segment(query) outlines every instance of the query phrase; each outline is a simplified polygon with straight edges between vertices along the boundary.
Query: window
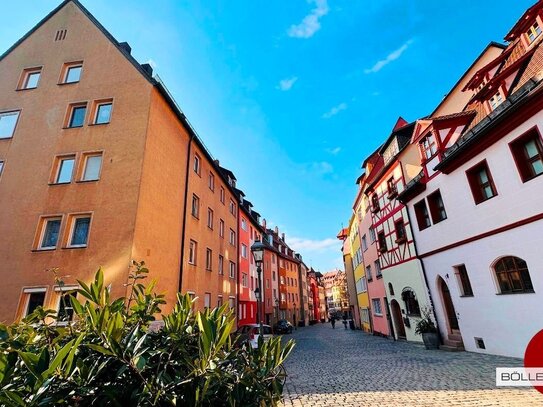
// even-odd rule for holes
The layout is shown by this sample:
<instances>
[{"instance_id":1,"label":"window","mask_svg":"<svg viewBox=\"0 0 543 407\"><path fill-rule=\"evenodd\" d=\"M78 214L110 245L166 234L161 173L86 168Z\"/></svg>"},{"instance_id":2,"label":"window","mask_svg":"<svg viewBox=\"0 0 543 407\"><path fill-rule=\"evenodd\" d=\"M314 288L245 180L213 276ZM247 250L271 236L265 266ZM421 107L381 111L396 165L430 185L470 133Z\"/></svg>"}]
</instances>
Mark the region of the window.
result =
<instances>
[{"instance_id":1,"label":"window","mask_svg":"<svg viewBox=\"0 0 543 407\"><path fill-rule=\"evenodd\" d=\"M225 202L225 191L224 187L221 186L220 191L220 202L224 204Z\"/></svg>"},{"instance_id":2,"label":"window","mask_svg":"<svg viewBox=\"0 0 543 407\"><path fill-rule=\"evenodd\" d=\"M188 260L189 264L196 265L197 255L197 242L190 240L189 247L189 258Z\"/></svg>"},{"instance_id":3,"label":"window","mask_svg":"<svg viewBox=\"0 0 543 407\"><path fill-rule=\"evenodd\" d=\"M98 103L96 108L96 112L94 122L94 124L106 124L110 122L111 113L112 109L112 102L104 102L102 103Z\"/></svg>"},{"instance_id":4,"label":"window","mask_svg":"<svg viewBox=\"0 0 543 407\"><path fill-rule=\"evenodd\" d=\"M236 237L235 232L231 229L230 228L229 243L234 246L235 246L236 242Z\"/></svg>"},{"instance_id":5,"label":"window","mask_svg":"<svg viewBox=\"0 0 543 407\"><path fill-rule=\"evenodd\" d=\"M440 222L446 219L447 217L443 201L439 189L428 196L428 204L433 223L435 224Z\"/></svg>"},{"instance_id":6,"label":"window","mask_svg":"<svg viewBox=\"0 0 543 407\"><path fill-rule=\"evenodd\" d=\"M414 293L410 288L407 288L402 291L402 299L404 302L406 307L406 311L407 315L418 316L420 316L420 309L419 304Z\"/></svg>"},{"instance_id":7,"label":"window","mask_svg":"<svg viewBox=\"0 0 543 407\"><path fill-rule=\"evenodd\" d=\"M367 291L367 282L366 277L361 277L356 283L356 289L357 293L363 293Z\"/></svg>"},{"instance_id":8,"label":"window","mask_svg":"<svg viewBox=\"0 0 543 407\"><path fill-rule=\"evenodd\" d=\"M86 154L84 157L84 165L83 174L81 180L84 181L96 181L100 179L101 166L102 162L102 153L97 154Z\"/></svg>"},{"instance_id":9,"label":"window","mask_svg":"<svg viewBox=\"0 0 543 407\"><path fill-rule=\"evenodd\" d=\"M433 133L429 133L426 137L422 139L419 145L421 152L423 158L427 159L427 160L431 158L436 154L437 150L437 144L436 139Z\"/></svg>"},{"instance_id":10,"label":"window","mask_svg":"<svg viewBox=\"0 0 543 407\"><path fill-rule=\"evenodd\" d=\"M211 171L209 174L208 185L209 189L212 191L214 191L214 175Z\"/></svg>"},{"instance_id":11,"label":"window","mask_svg":"<svg viewBox=\"0 0 543 407\"><path fill-rule=\"evenodd\" d=\"M59 303L57 317L58 317L57 321L62 323L63 322L65 323L73 320L74 310L71 301L70 297L76 297L76 291L73 289L65 290L64 287L60 293L59 299Z\"/></svg>"},{"instance_id":12,"label":"window","mask_svg":"<svg viewBox=\"0 0 543 407\"><path fill-rule=\"evenodd\" d=\"M381 252L386 252L387 250L387 245L386 238L384 232L379 232L377 236L378 236L378 250Z\"/></svg>"},{"instance_id":13,"label":"window","mask_svg":"<svg viewBox=\"0 0 543 407\"><path fill-rule=\"evenodd\" d=\"M270 280L268 279L264 280L266 281L266 285L265 283L266 289L268 289L270 288Z\"/></svg>"},{"instance_id":14,"label":"window","mask_svg":"<svg viewBox=\"0 0 543 407\"><path fill-rule=\"evenodd\" d=\"M499 285L500 293L505 294L514 293L533 292L533 288L527 264L523 259L517 257L510 256L499 259L495 264L494 269Z\"/></svg>"},{"instance_id":15,"label":"window","mask_svg":"<svg viewBox=\"0 0 543 407\"><path fill-rule=\"evenodd\" d=\"M65 64L63 68L63 75L61 83L67 84L72 83L76 83L80 81L82 70L82 63L71 63L69 64Z\"/></svg>"},{"instance_id":16,"label":"window","mask_svg":"<svg viewBox=\"0 0 543 407\"><path fill-rule=\"evenodd\" d=\"M272 276L272 280L275 281L276 281L276 272L274 269Z\"/></svg>"},{"instance_id":17,"label":"window","mask_svg":"<svg viewBox=\"0 0 543 407\"><path fill-rule=\"evenodd\" d=\"M531 131L513 141L510 145L511 150L523 183L526 182L542 174L543 174L543 147L540 135L537 129L532 129Z\"/></svg>"},{"instance_id":18,"label":"window","mask_svg":"<svg viewBox=\"0 0 543 407\"><path fill-rule=\"evenodd\" d=\"M219 275L223 275L224 273L224 257L221 255L219 255L218 262L218 273Z\"/></svg>"},{"instance_id":19,"label":"window","mask_svg":"<svg viewBox=\"0 0 543 407\"><path fill-rule=\"evenodd\" d=\"M229 207L230 213L234 216L236 216L236 206L233 200L230 200L230 204Z\"/></svg>"},{"instance_id":20,"label":"window","mask_svg":"<svg viewBox=\"0 0 543 407\"><path fill-rule=\"evenodd\" d=\"M542 31L537 22L537 20L528 30L526 33L527 36L530 44L540 35Z\"/></svg>"},{"instance_id":21,"label":"window","mask_svg":"<svg viewBox=\"0 0 543 407\"><path fill-rule=\"evenodd\" d=\"M374 193L371 198L372 206L371 210L373 211L371 212L376 212L380 210L379 198L378 197L377 193Z\"/></svg>"},{"instance_id":22,"label":"window","mask_svg":"<svg viewBox=\"0 0 543 407\"><path fill-rule=\"evenodd\" d=\"M56 217L52 218L46 218L42 220L42 234L39 245L39 249L55 249L57 245L61 223L61 217Z\"/></svg>"},{"instance_id":23,"label":"window","mask_svg":"<svg viewBox=\"0 0 543 407\"><path fill-rule=\"evenodd\" d=\"M219 224L219 236L222 238L224 238L224 231L225 225L224 220L220 219Z\"/></svg>"},{"instance_id":24,"label":"window","mask_svg":"<svg viewBox=\"0 0 543 407\"><path fill-rule=\"evenodd\" d=\"M473 197L476 204L483 202L497 195L497 194L486 160L467 171L466 173Z\"/></svg>"},{"instance_id":25,"label":"window","mask_svg":"<svg viewBox=\"0 0 543 407\"><path fill-rule=\"evenodd\" d=\"M235 305L235 297L229 297L229 307L230 309L234 309Z\"/></svg>"},{"instance_id":26,"label":"window","mask_svg":"<svg viewBox=\"0 0 543 407\"><path fill-rule=\"evenodd\" d=\"M247 231L247 224L244 218L243 220L242 218L241 222L241 226L242 230Z\"/></svg>"},{"instance_id":27,"label":"window","mask_svg":"<svg viewBox=\"0 0 543 407\"><path fill-rule=\"evenodd\" d=\"M403 219L400 219L395 221L396 242L398 243L402 243L406 241L407 240L407 236L405 227Z\"/></svg>"},{"instance_id":28,"label":"window","mask_svg":"<svg viewBox=\"0 0 543 407\"><path fill-rule=\"evenodd\" d=\"M364 234L362 237L362 247L365 252L368 248L366 235Z\"/></svg>"},{"instance_id":29,"label":"window","mask_svg":"<svg viewBox=\"0 0 543 407\"><path fill-rule=\"evenodd\" d=\"M207 224L208 228L213 229L213 221L214 213L212 209L210 208L208 208L207 217Z\"/></svg>"},{"instance_id":30,"label":"window","mask_svg":"<svg viewBox=\"0 0 543 407\"><path fill-rule=\"evenodd\" d=\"M26 297L26 304L24 314L25 317L32 313L35 309L39 307L43 307L45 299L46 288L30 288L23 291Z\"/></svg>"},{"instance_id":31,"label":"window","mask_svg":"<svg viewBox=\"0 0 543 407\"><path fill-rule=\"evenodd\" d=\"M71 237L69 241L69 247L86 247L88 242L88 238L90 226L91 218L89 215L78 215L72 217L72 224Z\"/></svg>"},{"instance_id":32,"label":"window","mask_svg":"<svg viewBox=\"0 0 543 407\"><path fill-rule=\"evenodd\" d=\"M54 181L54 183L59 184L63 184L70 183L72 179L73 172L75 161L75 156L69 156L65 157L58 158L56 174Z\"/></svg>"},{"instance_id":33,"label":"window","mask_svg":"<svg viewBox=\"0 0 543 407\"><path fill-rule=\"evenodd\" d=\"M0 139L4 139L13 137L13 136L19 116L20 111L13 111L11 112L6 112L0 113Z\"/></svg>"},{"instance_id":34,"label":"window","mask_svg":"<svg viewBox=\"0 0 543 407\"><path fill-rule=\"evenodd\" d=\"M465 265L460 265L455 267L455 272L461 291L461 296L473 296L473 292L467 271Z\"/></svg>"},{"instance_id":35,"label":"window","mask_svg":"<svg viewBox=\"0 0 543 407\"><path fill-rule=\"evenodd\" d=\"M235 270L236 268L235 263L230 261L229 266L229 277L233 279L235 278Z\"/></svg>"},{"instance_id":36,"label":"window","mask_svg":"<svg viewBox=\"0 0 543 407\"><path fill-rule=\"evenodd\" d=\"M193 194L192 203L192 207L191 211L192 215L193 216L198 219L199 217L199 198L197 195Z\"/></svg>"},{"instance_id":37,"label":"window","mask_svg":"<svg viewBox=\"0 0 543 407\"><path fill-rule=\"evenodd\" d=\"M374 266L376 274L376 277L379 278L382 276L380 263L378 259L377 261L374 262Z\"/></svg>"},{"instance_id":38,"label":"window","mask_svg":"<svg viewBox=\"0 0 543 407\"><path fill-rule=\"evenodd\" d=\"M391 198L397 195L397 187L395 183L394 178L390 178L387 182L387 186L388 198Z\"/></svg>"},{"instance_id":39,"label":"window","mask_svg":"<svg viewBox=\"0 0 543 407\"><path fill-rule=\"evenodd\" d=\"M431 226L430 218L429 215L425 200L423 199L414 205L414 209L419 229L419 230L423 230Z\"/></svg>"},{"instance_id":40,"label":"window","mask_svg":"<svg viewBox=\"0 0 543 407\"><path fill-rule=\"evenodd\" d=\"M4 161L1 161L0 159L0 177L2 174L4 165Z\"/></svg>"},{"instance_id":41,"label":"window","mask_svg":"<svg viewBox=\"0 0 543 407\"><path fill-rule=\"evenodd\" d=\"M503 98L500 91L499 91L489 99L489 103L492 109L493 110L497 108L503 101Z\"/></svg>"},{"instance_id":42,"label":"window","mask_svg":"<svg viewBox=\"0 0 543 407\"><path fill-rule=\"evenodd\" d=\"M246 273L242 273L242 286L244 287L248 287L248 275Z\"/></svg>"},{"instance_id":43,"label":"window","mask_svg":"<svg viewBox=\"0 0 543 407\"><path fill-rule=\"evenodd\" d=\"M372 276L371 265L367 265L366 268L366 276L368 281L372 281L373 277Z\"/></svg>"},{"instance_id":44,"label":"window","mask_svg":"<svg viewBox=\"0 0 543 407\"><path fill-rule=\"evenodd\" d=\"M67 127L70 128L82 127L84 124L86 112L86 104L81 104L79 105L74 105L70 106L70 114L68 123Z\"/></svg>"},{"instance_id":45,"label":"window","mask_svg":"<svg viewBox=\"0 0 543 407\"><path fill-rule=\"evenodd\" d=\"M276 262L276 258L275 254L272 254L272 264L275 264Z\"/></svg>"},{"instance_id":46,"label":"window","mask_svg":"<svg viewBox=\"0 0 543 407\"><path fill-rule=\"evenodd\" d=\"M374 298L373 300L372 298L372 303L373 311L374 315L378 315L378 316L382 315L382 311L380 299L378 298Z\"/></svg>"},{"instance_id":47,"label":"window","mask_svg":"<svg viewBox=\"0 0 543 407\"><path fill-rule=\"evenodd\" d=\"M247 258L247 246L244 244L242 244L241 247L241 255L243 258Z\"/></svg>"},{"instance_id":48,"label":"window","mask_svg":"<svg viewBox=\"0 0 543 407\"><path fill-rule=\"evenodd\" d=\"M204 296L204 307L205 309L209 309L210 308L211 300L211 293L205 293Z\"/></svg>"},{"instance_id":49,"label":"window","mask_svg":"<svg viewBox=\"0 0 543 407\"><path fill-rule=\"evenodd\" d=\"M221 307L223 304L223 297L224 296L220 295L218 297L217 303L217 307Z\"/></svg>"},{"instance_id":50,"label":"window","mask_svg":"<svg viewBox=\"0 0 543 407\"><path fill-rule=\"evenodd\" d=\"M28 89L33 89L37 88L41 74L41 68L34 68L30 69L25 69L22 76L21 81L17 89L23 90Z\"/></svg>"},{"instance_id":51,"label":"window","mask_svg":"<svg viewBox=\"0 0 543 407\"><path fill-rule=\"evenodd\" d=\"M376 240L376 236L375 231L372 226L371 228L370 226L369 231L370 239L371 243L375 242Z\"/></svg>"},{"instance_id":52,"label":"window","mask_svg":"<svg viewBox=\"0 0 543 407\"><path fill-rule=\"evenodd\" d=\"M389 282L388 285L390 295L393 296L395 295L394 290L392 283Z\"/></svg>"},{"instance_id":53,"label":"window","mask_svg":"<svg viewBox=\"0 0 543 407\"><path fill-rule=\"evenodd\" d=\"M200 175L200 166L201 160L199 155L195 154L194 156L193 167L194 172Z\"/></svg>"},{"instance_id":54,"label":"window","mask_svg":"<svg viewBox=\"0 0 543 407\"><path fill-rule=\"evenodd\" d=\"M206 270L211 271L212 271L212 250L209 248L207 248L206 251Z\"/></svg>"}]
</instances>

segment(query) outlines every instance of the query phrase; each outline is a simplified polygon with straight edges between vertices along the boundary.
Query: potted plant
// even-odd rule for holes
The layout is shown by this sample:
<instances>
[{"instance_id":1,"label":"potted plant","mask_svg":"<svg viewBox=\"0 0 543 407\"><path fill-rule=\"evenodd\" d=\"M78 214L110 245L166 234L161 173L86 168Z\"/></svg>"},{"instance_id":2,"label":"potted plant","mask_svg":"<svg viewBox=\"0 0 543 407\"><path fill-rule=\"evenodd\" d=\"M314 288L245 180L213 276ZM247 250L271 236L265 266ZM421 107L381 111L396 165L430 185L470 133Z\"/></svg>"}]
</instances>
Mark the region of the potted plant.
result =
<instances>
[{"instance_id":1,"label":"potted plant","mask_svg":"<svg viewBox=\"0 0 543 407\"><path fill-rule=\"evenodd\" d=\"M415 333L418 335L422 335L424 344L427 349L439 349L440 341L438 332L436 327L431 316L432 312L428 309L423 310L423 315L422 319L417 322L415 329Z\"/></svg>"}]
</instances>

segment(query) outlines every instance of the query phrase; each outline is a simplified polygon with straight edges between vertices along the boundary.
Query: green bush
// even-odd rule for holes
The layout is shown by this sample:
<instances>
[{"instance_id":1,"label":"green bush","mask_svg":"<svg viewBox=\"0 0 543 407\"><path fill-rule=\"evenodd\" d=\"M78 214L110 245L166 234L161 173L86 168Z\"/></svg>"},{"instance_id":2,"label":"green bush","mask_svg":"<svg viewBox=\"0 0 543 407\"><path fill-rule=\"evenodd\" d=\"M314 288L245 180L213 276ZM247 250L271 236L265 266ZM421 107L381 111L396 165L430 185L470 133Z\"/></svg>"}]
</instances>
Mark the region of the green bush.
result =
<instances>
[{"instance_id":1,"label":"green bush","mask_svg":"<svg viewBox=\"0 0 543 407\"><path fill-rule=\"evenodd\" d=\"M80 288L77 292L85 301L81 303L71 296L71 305L76 316L74 322L63 325L58 323L60 318L55 312L39 308L19 323L8 326L0 324L0 405L15 406L48 406L53 404L75 406L261 406L276 405L280 400L286 375L282 365L295 344L291 341L282 346L279 338L275 338L254 349L247 345L237 346L231 335L235 322L234 316L226 304L219 308L202 312L192 312L192 301L188 295L179 294L173 311L168 315L163 315L163 328L150 330L150 324L160 312L160 306L165 303L163 296L154 293L152 283L146 288L141 281L149 273L143 263L136 263L128 284L131 293L129 298L111 299L109 288L104 286L102 269L97 272L94 281L89 286L79 280Z\"/></svg>"}]
</instances>

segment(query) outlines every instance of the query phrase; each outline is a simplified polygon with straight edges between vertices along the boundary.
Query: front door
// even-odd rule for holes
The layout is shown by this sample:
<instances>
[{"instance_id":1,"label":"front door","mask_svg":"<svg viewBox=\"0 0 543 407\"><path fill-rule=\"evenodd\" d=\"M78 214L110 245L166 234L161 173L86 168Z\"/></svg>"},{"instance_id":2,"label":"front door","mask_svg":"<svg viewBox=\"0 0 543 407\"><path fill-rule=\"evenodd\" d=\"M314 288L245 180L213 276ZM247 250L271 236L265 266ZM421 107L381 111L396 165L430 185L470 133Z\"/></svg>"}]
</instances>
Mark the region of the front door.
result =
<instances>
[{"instance_id":1,"label":"front door","mask_svg":"<svg viewBox=\"0 0 543 407\"><path fill-rule=\"evenodd\" d=\"M394 328L392 321L389 305L387 299L387 297L385 297L384 296L383 301L385 305L386 317L388 322L389 328L390 336L395 339Z\"/></svg>"},{"instance_id":2,"label":"front door","mask_svg":"<svg viewBox=\"0 0 543 407\"><path fill-rule=\"evenodd\" d=\"M452 301L451 295L447 285L444 280L440 276L439 281L440 289L446 315L448 323L449 333L455 333L459 332L459 326L455 310L454 305Z\"/></svg>"},{"instance_id":3,"label":"front door","mask_svg":"<svg viewBox=\"0 0 543 407\"><path fill-rule=\"evenodd\" d=\"M396 300L392 300L391 302L392 314L397 333L398 339L406 339L406 334L405 327L403 321L403 317L400 306Z\"/></svg>"}]
</instances>

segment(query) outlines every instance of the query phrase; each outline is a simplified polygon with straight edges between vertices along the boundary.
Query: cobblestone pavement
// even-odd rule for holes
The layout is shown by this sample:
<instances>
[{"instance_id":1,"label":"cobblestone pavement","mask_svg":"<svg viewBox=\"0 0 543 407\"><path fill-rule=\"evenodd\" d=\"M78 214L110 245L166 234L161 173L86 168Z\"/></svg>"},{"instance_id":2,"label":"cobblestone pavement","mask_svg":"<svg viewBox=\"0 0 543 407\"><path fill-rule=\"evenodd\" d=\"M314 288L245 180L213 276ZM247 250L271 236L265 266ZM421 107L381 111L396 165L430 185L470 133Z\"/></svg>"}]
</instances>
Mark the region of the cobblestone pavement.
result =
<instances>
[{"instance_id":1,"label":"cobblestone pavement","mask_svg":"<svg viewBox=\"0 0 543 407\"><path fill-rule=\"evenodd\" d=\"M296 340L296 346L285 366L289 375L286 382L284 407L305 406L477 406L517 406L522 407L543 406L543 395L531 388L496 388L495 383L495 367L522 366L522 361L518 359L464 352L449 352L425 349L423 345L394 341L369 335L358 331L344 330L340 323L334 331L329 324L300 328L291 335L286 335L285 339L291 336Z\"/></svg>"}]
</instances>

